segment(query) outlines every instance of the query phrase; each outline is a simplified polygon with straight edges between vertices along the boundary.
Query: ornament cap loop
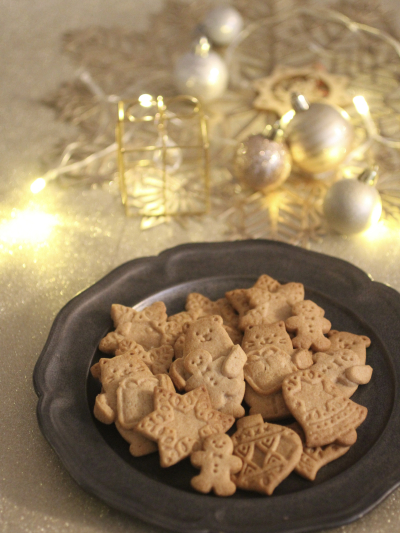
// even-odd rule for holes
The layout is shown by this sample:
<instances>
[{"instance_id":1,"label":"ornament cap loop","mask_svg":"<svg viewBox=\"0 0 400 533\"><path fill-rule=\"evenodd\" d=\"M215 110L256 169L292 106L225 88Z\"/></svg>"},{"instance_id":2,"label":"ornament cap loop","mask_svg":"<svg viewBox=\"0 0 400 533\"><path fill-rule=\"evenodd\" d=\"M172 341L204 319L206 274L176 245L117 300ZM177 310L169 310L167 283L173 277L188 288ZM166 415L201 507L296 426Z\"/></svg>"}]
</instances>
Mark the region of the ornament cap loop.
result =
<instances>
[{"instance_id":1,"label":"ornament cap loop","mask_svg":"<svg viewBox=\"0 0 400 533\"><path fill-rule=\"evenodd\" d=\"M267 139L271 141L281 142L282 141L284 136L284 132L281 126L279 121L276 121L275 123L271 125L267 125L263 133L263 136Z\"/></svg>"},{"instance_id":2,"label":"ornament cap loop","mask_svg":"<svg viewBox=\"0 0 400 533\"><path fill-rule=\"evenodd\" d=\"M206 57L209 55L211 47L210 43L207 37L203 35L202 35L196 39L193 44L193 52L198 56L202 57Z\"/></svg>"},{"instance_id":3,"label":"ornament cap loop","mask_svg":"<svg viewBox=\"0 0 400 533\"><path fill-rule=\"evenodd\" d=\"M299 93L295 92L294 91L291 95L291 100L292 106L296 113L308 110L310 106L305 96Z\"/></svg>"},{"instance_id":4,"label":"ornament cap loop","mask_svg":"<svg viewBox=\"0 0 400 533\"><path fill-rule=\"evenodd\" d=\"M379 167L375 166L373 168L369 168L365 169L358 177L357 180L366 184L373 186L377 182L378 176L378 168Z\"/></svg>"}]
</instances>

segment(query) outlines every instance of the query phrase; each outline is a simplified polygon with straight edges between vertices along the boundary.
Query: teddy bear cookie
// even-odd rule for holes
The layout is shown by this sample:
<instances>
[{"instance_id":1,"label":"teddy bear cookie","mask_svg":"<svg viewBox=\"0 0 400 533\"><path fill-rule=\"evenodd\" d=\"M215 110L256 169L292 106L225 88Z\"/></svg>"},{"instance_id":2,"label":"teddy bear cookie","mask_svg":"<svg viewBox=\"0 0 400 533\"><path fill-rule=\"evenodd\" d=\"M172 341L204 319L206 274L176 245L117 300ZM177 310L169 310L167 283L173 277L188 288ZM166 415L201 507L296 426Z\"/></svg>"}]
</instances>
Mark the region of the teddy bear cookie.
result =
<instances>
[{"instance_id":1,"label":"teddy bear cookie","mask_svg":"<svg viewBox=\"0 0 400 533\"><path fill-rule=\"evenodd\" d=\"M242 459L243 465L239 473L234 477L234 481L238 487L247 490L252 490L271 495L278 484L292 472L299 461L302 453L302 443L300 437L291 429L278 425L265 422L260 414L240 418L237 422L237 430L232 437L235 455Z\"/></svg>"},{"instance_id":2,"label":"teddy bear cookie","mask_svg":"<svg viewBox=\"0 0 400 533\"><path fill-rule=\"evenodd\" d=\"M362 365L366 363L366 350L371 344L371 340L367 336L363 335L357 335L352 333L346 332L340 332L335 330L331 330L326 334L331 342L331 345L329 349L329 353L335 352L344 349L351 350L357 354Z\"/></svg>"},{"instance_id":3,"label":"teddy bear cookie","mask_svg":"<svg viewBox=\"0 0 400 533\"><path fill-rule=\"evenodd\" d=\"M211 355L208 351L199 349L193 351L183 358L183 363L186 379L184 389L187 392L203 385L207 388L213 408L237 418L244 416L245 410L241 404L245 393L245 385L243 368L248 358L239 345L232 347L228 355L213 359Z\"/></svg>"},{"instance_id":4,"label":"teddy bear cookie","mask_svg":"<svg viewBox=\"0 0 400 533\"><path fill-rule=\"evenodd\" d=\"M128 352L110 359L104 358L100 359L99 363L95 365L92 374L100 379L102 386L102 392L96 397L94 409L94 414L97 419L103 423L110 424L116 420L117 414L117 390L120 383L124 378L136 375L140 375L143 377L153 377L152 373L144 362L133 354Z\"/></svg>"},{"instance_id":5,"label":"teddy bear cookie","mask_svg":"<svg viewBox=\"0 0 400 533\"><path fill-rule=\"evenodd\" d=\"M204 439L202 446L202 450L192 452L190 458L193 466L201 469L200 474L191 479L191 486L196 490L203 493L208 493L212 490L217 496L230 496L236 492L236 486L231 479L231 476L239 472L242 466L242 461L239 457L232 455L233 449L233 444L231 438L225 434L213 434Z\"/></svg>"},{"instance_id":6,"label":"teddy bear cookie","mask_svg":"<svg viewBox=\"0 0 400 533\"><path fill-rule=\"evenodd\" d=\"M331 345L331 341L323 335L331 330L331 323L324 317L325 311L311 300L305 300L296 304L292 308L292 312L294 316L292 316L286 320L286 327L289 332L295 332L296 336L292 340L293 347L307 350L310 348L316 351L327 351Z\"/></svg>"},{"instance_id":7,"label":"teddy bear cookie","mask_svg":"<svg viewBox=\"0 0 400 533\"><path fill-rule=\"evenodd\" d=\"M212 408L211 402L206 388L203 386L181 395L159 387L154 389L154 411L143 418L134 428L147 438L158 443L160 458L161 467L170 467L200 448L203 440L210 435L218 433L224 433L235 423L235 418Z\"/></svg>"},{"instance_id":8,"label":"teddy bear cookie","mask_svg":"<svg viewBox=\"0 0 400 533\"><path fill-rule=\"evenodd\" d=\"M282 386L283 396L286 404L291 413L301 426L305 434L307 446L312 447L324 446L333 443L343 446L350 446L356 442L357 438L356 428L366 419L367 409L344 396L336 385L326 378L323 373L312 369L300 371L284 379Z\"/></svg>"}]
</instances>

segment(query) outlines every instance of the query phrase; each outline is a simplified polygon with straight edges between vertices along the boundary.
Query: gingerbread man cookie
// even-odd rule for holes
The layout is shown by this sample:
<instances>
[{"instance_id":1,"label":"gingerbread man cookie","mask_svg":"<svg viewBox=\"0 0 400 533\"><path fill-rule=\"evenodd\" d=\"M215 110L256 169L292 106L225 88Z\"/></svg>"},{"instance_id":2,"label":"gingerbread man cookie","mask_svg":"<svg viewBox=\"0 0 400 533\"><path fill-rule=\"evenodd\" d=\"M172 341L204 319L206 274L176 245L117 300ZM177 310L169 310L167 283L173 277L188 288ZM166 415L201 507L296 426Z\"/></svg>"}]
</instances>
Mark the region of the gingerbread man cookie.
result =
<instances>
[{"instance_id":1,"label":"gingerbread man cookie","mask_svg":"<svg viewBox=\"0 0 400 533\"><path fill-rule=\"evenodd\" d=\"M324 333L328 333L331 328L331 323L324 317L325 311L311 300L305 300L294 305L292 309L293 316L286 320L286 327L289 332L296 332L296 336L292 340L293 347L307 350L311 347L314 351L327 351L331 345L331 341L324 336Z\"/></svg>"},{"instance_id":2,"label":"gingerbread man cookie","mask_svg":"<svg viewBox=\"0 0 400 533\"><path fill-rule=\"evenodd\" d=\"M233 449L233 444L231 438L225 434L214 434L206 438L203 442L203 451L193 451L190 458L192 465L201 469L200 474L191 479L191 486L196 490L203 493L208 493L212 490L217 496L230 496L236 492L236 486L231 479L232 474L239 472L242 466L242 460L238 457L232 455Z\"/></svg>"},{"instance_id":3,"label":"gingerbread man cookie","mask_svg":"<svg viewBox=\"0 0 400 533\"><path fill-rule=\"evenodd\" d=\"M231 350L228 355L220 357L214 360L209 352L199 349L193 351L183 358L183 364L187 377L184 388L187 392L203 385L207 388L213 408L237 418L244 416L245 411L241 404L244 396L245 388L244 375L243 368L246 362L247 358L240 346L236 345Z\"/></svg>"}]
</instances>

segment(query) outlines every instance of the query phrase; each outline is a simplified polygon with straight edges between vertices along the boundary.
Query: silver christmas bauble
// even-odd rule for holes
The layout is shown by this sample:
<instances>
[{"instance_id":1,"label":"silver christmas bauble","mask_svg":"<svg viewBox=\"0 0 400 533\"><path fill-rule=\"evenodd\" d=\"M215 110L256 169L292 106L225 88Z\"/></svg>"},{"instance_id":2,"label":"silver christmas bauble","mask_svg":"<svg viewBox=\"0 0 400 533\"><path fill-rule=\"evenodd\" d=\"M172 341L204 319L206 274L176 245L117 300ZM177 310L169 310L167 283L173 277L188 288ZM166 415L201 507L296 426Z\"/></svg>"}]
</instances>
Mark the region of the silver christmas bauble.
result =
<instances>
[{"instance_id":1,"label":"silver christmas bauble","mask_svg":"<svg viewBox=\"0 0 400 533\"><path fill-rule=\"evenodd\" d=\"M296 109L296 104L294 103L296 113L286 127L286 140L290 149L293 161L301 169L308 173L315 174L324 173L335 169L343 160L349 152L353 138L353 128L346 111L336 106L318 102Z\"/></svg>"},{"instance_id":2,"label":"silver christmas bauble","mask_svg":"<svg viewBox=\"0 0 400 533\"><path fill-rule=\"evenodd\" d=\"M335 183L330 189L326 195L324 202L324 214L330 226L338 232L347 235L359 233L365 230L378 221L381 215L382 209L381 199L379 193L374 186L364 182L359 179L344 179Z\"/></svg>"},{"instance_id":3,"label":"silver christmas bauble","mask_svg":"<svg viewBox=\"0 0 400 533\"><path fill-rule=\"evenodd\" d=\"M224 61L217 53L210 51L208 42L203 36L192 52L190 52L180 57L175 64L174 77L177 88L181 93L193 96L204 102L207 102L219 97L225 92L228 82L228 70Z\"/></svg>"},{"instance_id":4,"label":"silver christmas bauble","mask_svg":"<svg viewBox=\"0 0 400 533\"><path fill-rule=\"evenodd\" d=\"M243 20L239 12L234 8L230 6L218 6L207 13L207 14L202 24L202 28L210 40L215 44L221 46L225 46L231 43L239 34L243 27Z\"/></svg>"},{"instance_id":5,"label":"silver christmas bauble","mask_svg":"<svg viewBox=\"0 0 400 533\"><path fill-rule=\"evenodd\" d=\"M269 139L263 135L260 134L251 136L239 145L234 162L234 174L244 184L254 189L267 192L278 187L286 180L290 173L291 169L291 157L286 145L281 142Z\"/></svg>"}]
</instances>

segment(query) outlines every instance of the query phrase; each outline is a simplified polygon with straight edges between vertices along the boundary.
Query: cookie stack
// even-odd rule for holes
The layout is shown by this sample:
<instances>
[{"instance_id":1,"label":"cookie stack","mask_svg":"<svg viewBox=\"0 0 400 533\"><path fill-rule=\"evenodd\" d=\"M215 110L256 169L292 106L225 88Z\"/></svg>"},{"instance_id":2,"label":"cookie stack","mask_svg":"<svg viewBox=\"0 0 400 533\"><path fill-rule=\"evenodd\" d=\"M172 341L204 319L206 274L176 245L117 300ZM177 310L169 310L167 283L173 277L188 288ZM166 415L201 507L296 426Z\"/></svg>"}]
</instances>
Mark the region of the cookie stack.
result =
<instances>
[{"instance_id":1,"label":"cookie stack","mask_svg":"<svg viewBox=\"0 0 400 533\"><path fill-rule=\"evenodd\" d=\"M95 400L94 416L107 425L113 423L124 439L129 442L131 454L137 457L159 450L161 466L168 467L189 456L193 465L202 471L192 479L192 487L201 492L227 496L233 494L237 487L271 495L278 484L294 470L312 481L322 466L346 453L357 440L356 428L366 419L367 409L349 399L359 386L370 381L373 369L366 363L366 349L370 344L368 337L345 332L333 331L323 309L310 300L304 300L304 286L299 283L281 284L267 275L262 275L251 289L236 289L215 302L198 293L188 294L185 311L168 317L164 302L157 302L141 311L115 304L110 312L116 329L100 341L100 350L114 356L102 359L91 368L92 375L101 381L102 390ZM230 438L226 433L236 422L236 431ZM285 425L270 423L284 419ZM247 404L250 414L245 417Z\"/></svg>"}]
</instances>

